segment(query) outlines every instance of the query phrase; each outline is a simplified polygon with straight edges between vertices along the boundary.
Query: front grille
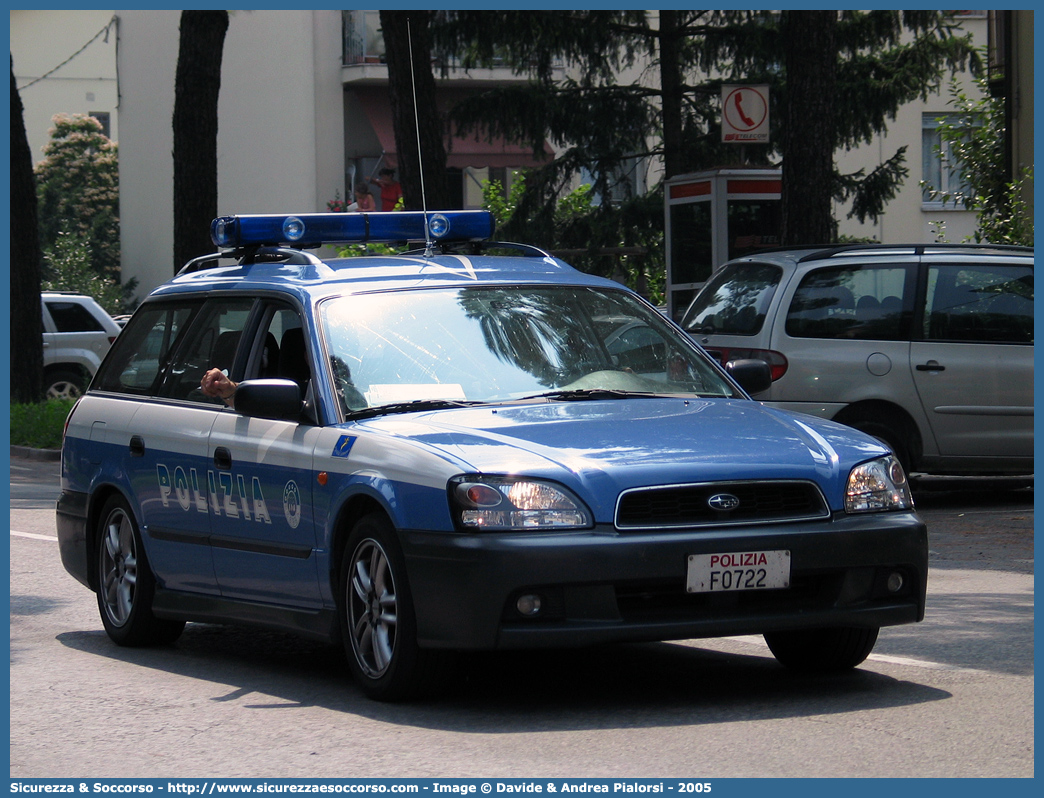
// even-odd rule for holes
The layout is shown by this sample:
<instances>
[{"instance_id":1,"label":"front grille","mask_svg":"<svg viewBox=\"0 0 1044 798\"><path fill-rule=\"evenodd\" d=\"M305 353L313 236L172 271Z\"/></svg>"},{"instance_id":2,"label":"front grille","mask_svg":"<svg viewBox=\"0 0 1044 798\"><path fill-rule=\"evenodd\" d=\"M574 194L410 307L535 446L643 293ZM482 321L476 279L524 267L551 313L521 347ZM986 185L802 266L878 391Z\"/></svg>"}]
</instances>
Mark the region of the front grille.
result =
<instances>
[{"instance_id":1,"label":"front grille","mask_svg":"<svg viewBox=\"0 0 1044 798\"><path fill-rule=\"evenodd\" d=\"M826 518L830 516L830 511L818 486L811 482L781 480L777 481L750 481L723 483L707 483L632 489L623 493L617 503L616 527L622 530L769 523Z\"/></svg>"}]
</instances>

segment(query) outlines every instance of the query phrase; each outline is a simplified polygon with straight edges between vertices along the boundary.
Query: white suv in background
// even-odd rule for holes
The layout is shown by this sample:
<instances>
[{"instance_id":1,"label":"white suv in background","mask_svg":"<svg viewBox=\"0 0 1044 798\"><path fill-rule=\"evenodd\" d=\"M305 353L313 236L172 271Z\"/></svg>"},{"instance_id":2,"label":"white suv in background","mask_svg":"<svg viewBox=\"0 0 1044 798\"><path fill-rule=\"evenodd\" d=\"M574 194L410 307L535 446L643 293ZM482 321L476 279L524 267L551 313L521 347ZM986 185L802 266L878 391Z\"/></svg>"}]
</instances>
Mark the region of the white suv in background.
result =
<instances>
[{"instance_id":1,"label":"white suv in background","mask_svg":"<svg viewBox=\"0 0 1044 798\"><path fill-rule=\"evenodd\" d=\"M121 328L95 300L88 296L62 292L43 292L41 296L43 328L43 354L45 389L47 398L76 398L84 391Z\"/></svg>"},{"instance_id":2,"label":"white suv in background","mask_svg":"<svg viewBox=\"0 0 1044 798\"><path fill-rule=\"evenodd\" d=\"M941 244L933 245L856 245L764 252L730 261L714 274L683 315L682 326L721 362L754 357L770 363L774 383L756 398L767 404L835 420L874 435L888 444L910 472L953 475L1027 475L1033 472L1033 248Z\"/></svg>"}]
</instances>

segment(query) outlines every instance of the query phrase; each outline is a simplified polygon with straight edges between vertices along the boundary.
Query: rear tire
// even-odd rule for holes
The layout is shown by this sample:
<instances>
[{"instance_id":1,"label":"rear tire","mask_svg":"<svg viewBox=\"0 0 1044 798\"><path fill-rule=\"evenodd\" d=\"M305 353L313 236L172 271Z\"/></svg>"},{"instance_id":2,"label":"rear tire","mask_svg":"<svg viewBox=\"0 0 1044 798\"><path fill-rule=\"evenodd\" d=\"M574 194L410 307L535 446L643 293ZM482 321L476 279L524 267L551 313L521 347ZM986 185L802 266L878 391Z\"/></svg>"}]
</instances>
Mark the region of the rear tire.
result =
<instances>
[{"instance_id":1,"label":"rear tire","mask_svg":"<svg viewBox=\"0 0 1044 798\"><path fill-rule=\"evenodd\" d=\"M791 669L808 672L824 672L850 670L863 662L870 654L877 640L879 627L840 627L835 628L800 630L768 633L764 633L765 640L776 659L785 666Z\"/></svg>"},{"instance_id":2,"label":"rear tire","mask_svg":"<svg viewBox=\"0 0 1044 798\"><path fill-rule=\"evenodd\" d=\"M46 397L50 399L76 399L81 396L85 387L85 380L81 373L68 369L62 369L49 372L45 375Z\"/></svg>"},{"instance_id":3,"label":"rear tire","mask_svg":"<svg viewBox=\"0 0 1044 798\"><path fill-rule=\"evenodd\" d=\"M113 496L104 504L97 532L96 560L98 579L97 599L102 622L109 637L117 644L123 646L144 646L174 642L184 630L185 622L155 618L151 606L155 591L155 584L134 518L126 502L120 496Z\"/></svg>"},{"instance_id":4,"label":"rear tire","mask_svg":"<svg viewBox=\"0 0 1044 798\"><path fill-rule=\"evenodd\" d=\"M404 561L393 526L384 514L378 512L363 517L352 530L345 551L340 572L339 609L342 637L350 668L358 684L371 699L390 702L419 697L440 684L449 668L450 652L419 648L416 619Z\"/></svg>"}]
</instances>

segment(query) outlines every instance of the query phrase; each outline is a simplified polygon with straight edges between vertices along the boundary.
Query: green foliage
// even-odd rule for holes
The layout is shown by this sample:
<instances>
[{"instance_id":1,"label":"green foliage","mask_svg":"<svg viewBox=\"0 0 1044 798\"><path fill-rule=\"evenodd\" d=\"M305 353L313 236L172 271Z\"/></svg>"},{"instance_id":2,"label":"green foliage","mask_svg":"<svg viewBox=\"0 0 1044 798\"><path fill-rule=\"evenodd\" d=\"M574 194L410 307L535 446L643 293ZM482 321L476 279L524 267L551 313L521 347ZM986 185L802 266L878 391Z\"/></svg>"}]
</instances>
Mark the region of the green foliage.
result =
<instances>
[{"instance_id":1,"label":"green foliage","mask_svg":"<svg viewBox=\"0 0 1044 798\"><path fill-rule=\"evenodd\" d=\"M531 83L479 91L454 107L450 117L459 130L525 143L539 153L546 138L563 148L555 159L529 176L526 197L519 200L517 213L546 227L550 224L547 204L583 175L589 175L594 195L608 196L623 164L634 158L657 157L678 165L672 175L736 163L737 147L720 142L720 87L724 83L768 84L772 101L771 145L746 147L746 163L768 165L779 157L789 87L784 64L787 44L779 11L736 10L622 11L438 11L431 29L437 52L460 55L463 68L504 64L531 78ZM834 147L854 147L885 131L902 105L937 89L948 70L980 63L968 40L944 11L838 11ZM871 174L837 175L833 189L840 199L853 199L860 218L877 218L907 172L900 152ZM677 93L671 95L665 77L678 75ZM562 80L558 67L566 67L572 78ZM667 140L675 141L676 153L664 150ZM620 83L620 75L634 75L632 82ZM676 140L666 132L681 131Z\"/></svg>"},{"instance_id":2,"label":"green foliage","mask_svg":"<svg viewBox=\"0 0 1044 798\"><path fill-rule=\"evenodd\" d=\"M662 303L665 291L662 193L657 191L619 203L597 202L591 184L583 184L560 197L550 193L541 205L541 212L534 214L524 200L535 195L524 185L537 171L515 174L510 193L506 199L499 181L483 181L484 206L492 212L497 222L497 236L503 240L520 240L562 255L564 260L582 271L612 278L627 285L655 303Z\"/></svg>"},{"instance_id":3,"label":"green foliage","mask_svg":"<svg viewBox=\"0 0 1044 798\"><path fill-rule=\"evenodd\" d=\"M389 244L374 242L362 244L351 244L337 248L338 256L345 258L361 257L379 255L397 255L410 248L409 246L404 244L400 246Z\"/></svg>"},{"instance_id":4,"label":"green foliage","mask_svg":"<svg viewBox=\"0 0 1044 798\"><path fill-rule=\"evenodd\" d=\"M843 200L850 197L854 200L848 218L857 217L861 223L868 218L876 219L883 210L885 204L895 197L902 182L910 173L905 164L905 155L907 147L904 145L899 148L895 154L867 174L861 169L854 173L837 176L840 187L835 193L836 199Z\"/></svg>"},{"instance_id":5,"label":"green foliage","mask_svg":"<svg viewBox=\"0 0 1044 798\"><path fill-rule=\"evenodd\" d=\"M954 81L950 87L951 103L957 115L940 119L938 130L949 151L950 169L961 176L967 187L966 191L943 192L923 181L921 185L932 199L961 206L977 214L977 229L966 241L1025 245L1032 246L1034 237L1033 215L1024 198L1032 193L1033 169L1028 167L1014 182L1006 180L1005 157L1005 115L1003 98L991 97L985 77L977 81L980 97L972 97ZM938 235L945 235L941 222L938 226ZM936 154L941 155L941 149L937 147Z\"/></svg>"},{"instance_id":6,"label":"green foliage","mask_svg":"<svg viewBox=\"0 0 1044 798\"><path fill-rule=\"evenodd\" d=\"M107 275L99 275L92 264L91 253L91 242L81 234L60 232L51 246L45 250L43 276L41 288L45 291L67 291L91 296L111 315L118 315L130 311L134 304L132 294L138 282L136 278L123 285Z\"/></svg>"},{"instance_id":7,"label":"green foliage","mask_svg":"<svg viewBox=\"0 0 1044 798\"><path fill-rule=\"evenodd\" d=\"M41 403L29 404L10 404L10 441L11 445L45 449L57 449L61 447L63 429L65 421L74 404L74 400L64 399L51 399Z\"/></svg>"},{"instance_id":8,"label":"green foliage","mask_svg":"<svg viewBox=\"0 0 1044 798\"><path fill-rule=\"evenodd\" d=\"M120 264L117 145L103 135L100 123L91 116L58 114L53 118L54 128L50 131L51 139L44 150L45 158L35 166L41 248L45 250L53 248L61 233L72 233L90 242L91 265L97 274L118 280Z\"/></svg>"},{"instance_id":9,"label":"green foliage","mask_svg":"<svg viewBox=\"0 0 1044 798\"><path fill-rule=\"evenodd\" d=\"M492 213L498 228L505 226L510 222L521 198L525 187L525 175L516 171L513 175L513 180L510 191L506 197L502 186L499 181L482 180L483 207Z\"/></svg>"}]
</instances>

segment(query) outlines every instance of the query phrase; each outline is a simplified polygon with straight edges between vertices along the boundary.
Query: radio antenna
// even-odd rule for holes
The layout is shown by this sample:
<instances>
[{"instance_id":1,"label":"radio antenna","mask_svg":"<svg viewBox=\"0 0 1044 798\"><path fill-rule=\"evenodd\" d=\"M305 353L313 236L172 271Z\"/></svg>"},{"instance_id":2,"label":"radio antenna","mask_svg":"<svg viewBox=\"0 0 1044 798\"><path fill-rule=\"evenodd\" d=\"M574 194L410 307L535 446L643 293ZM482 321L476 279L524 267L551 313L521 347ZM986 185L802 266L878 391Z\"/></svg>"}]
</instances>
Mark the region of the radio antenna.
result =
<instances>
[{"instance_id":1,"label":"radio antenna","mask_svg":"<svg viewBox=\"0 0 1044 798\"><path fill-rule=\"evenodd\" d=\"M426 204L426 194L424 181L423 158L419 125L419 117L417 104L416 77L413 54L411 20L407 17L407 28L410 64L413 105L418 154L418 167L422 200L422 208L424 221L425 243L424 257L429 258L433 256L433 245L428 224L428 218Z\"/></svg>"}]
</instances>

